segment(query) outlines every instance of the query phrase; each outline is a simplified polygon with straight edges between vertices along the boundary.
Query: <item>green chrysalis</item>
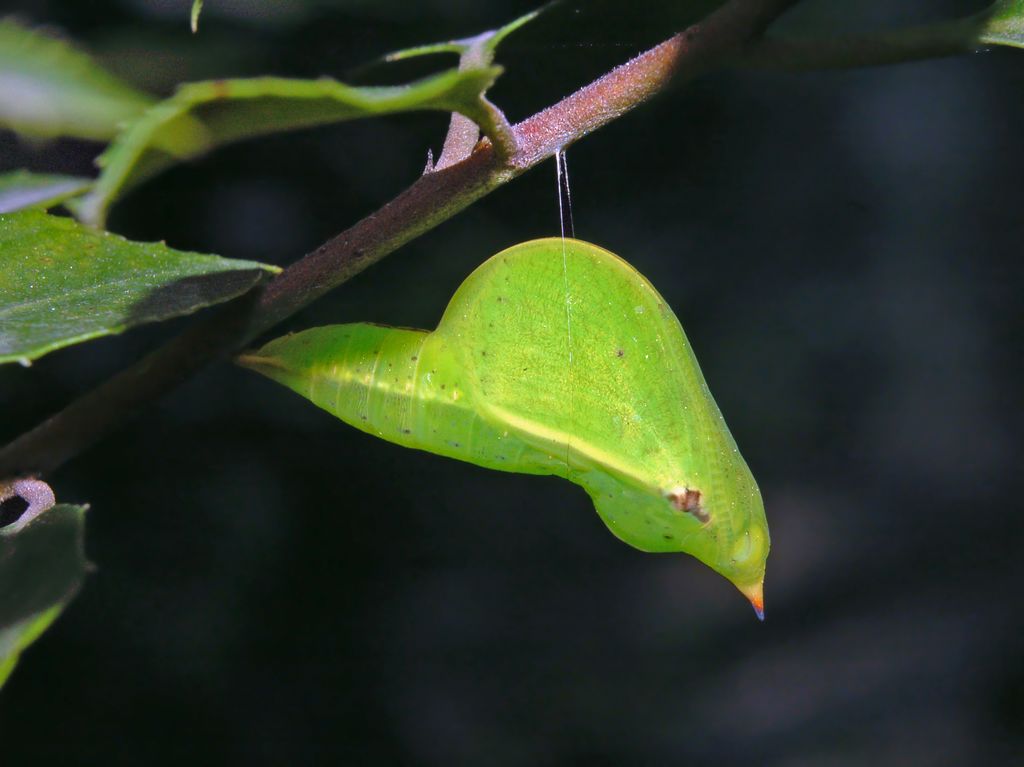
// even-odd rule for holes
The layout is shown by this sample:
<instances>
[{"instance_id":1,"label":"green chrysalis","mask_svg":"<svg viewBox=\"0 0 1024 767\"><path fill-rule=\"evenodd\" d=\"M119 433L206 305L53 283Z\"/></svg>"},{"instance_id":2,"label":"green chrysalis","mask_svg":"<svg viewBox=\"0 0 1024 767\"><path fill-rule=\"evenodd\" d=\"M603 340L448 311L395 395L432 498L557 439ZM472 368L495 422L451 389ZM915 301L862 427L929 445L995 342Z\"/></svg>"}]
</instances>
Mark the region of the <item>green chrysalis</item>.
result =
<instances>
[{"instance_id":1,"label":"green chrysalis","mask_svg":"<svg viewBox=\"0 0 1024 767\"><path fill-rule=\"evenodd\" d=\"M499 253L480 266L457 290L435 332L359 324L319 327L277 339L238 362L286 385L353 426L390 441L499 470L561 476L585 488L610 531L643 552L688 552L731 580L762 614L762 588L769 538L760 492L710 393L677 317L649 282L626 262L602 248L578 240L551 238L522 243Z\"/></svg>"}]
</instances>

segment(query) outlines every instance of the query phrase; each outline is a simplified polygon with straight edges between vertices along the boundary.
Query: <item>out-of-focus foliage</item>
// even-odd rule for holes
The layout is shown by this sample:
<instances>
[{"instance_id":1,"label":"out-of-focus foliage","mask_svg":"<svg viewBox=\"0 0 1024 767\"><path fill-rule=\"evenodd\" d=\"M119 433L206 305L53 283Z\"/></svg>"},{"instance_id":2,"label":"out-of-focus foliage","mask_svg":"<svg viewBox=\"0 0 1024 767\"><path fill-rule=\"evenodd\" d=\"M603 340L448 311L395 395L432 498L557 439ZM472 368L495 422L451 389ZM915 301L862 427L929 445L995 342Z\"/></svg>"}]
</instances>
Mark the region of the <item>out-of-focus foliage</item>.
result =
<instances>
[{"instance_id":1,"label":"out-of-focus foliage","mask_svg":"<svg viewBox=\"0 0 1024 767\"><path fill-rule=\"evenodd\" d=\"M83 546L85 506L58 505L44 511L22 528L15 523L0 526L0 687L4 684L16 665L20 653L45 631L77 592L86 571L86 563Z\"/></svg>"},{"instance_id":2,"label":"out-of-focus foliage","mask_svg":"<svg viewBox=\"0 0 1024 767\"><path fill-rule=\"evenodd\" d=\"M198 30L199 17L203 7L203 0L193 0L190 16L190 24L192 32L195 34Z\"/></svg>"},{"instance_id":3,"label":"out-of-focus foliage","mask_svg":"<svg viewBox=\"0 0 1024 767\"><path fill-rule=\"evenodd\" d=\"M27 208L48 208L85 192L92 185L92 179L62 175L32 173L24 169L0 174L0 213L8 213Z\"/></svg>"},{"instance_id":4,"label":"out-of-focus foliage","mask_svg":"<svg viewBox=\"0 0 1024 767\"><path fill-rule=\"evenodd\" d=\"M122 123L140 116L153 99L109 74L90 57L62 39L31 29L11 19L0 20L0 125L28 136L47 138L63 136L100 140L112 138Z\"/></svg>"}]
</instances>

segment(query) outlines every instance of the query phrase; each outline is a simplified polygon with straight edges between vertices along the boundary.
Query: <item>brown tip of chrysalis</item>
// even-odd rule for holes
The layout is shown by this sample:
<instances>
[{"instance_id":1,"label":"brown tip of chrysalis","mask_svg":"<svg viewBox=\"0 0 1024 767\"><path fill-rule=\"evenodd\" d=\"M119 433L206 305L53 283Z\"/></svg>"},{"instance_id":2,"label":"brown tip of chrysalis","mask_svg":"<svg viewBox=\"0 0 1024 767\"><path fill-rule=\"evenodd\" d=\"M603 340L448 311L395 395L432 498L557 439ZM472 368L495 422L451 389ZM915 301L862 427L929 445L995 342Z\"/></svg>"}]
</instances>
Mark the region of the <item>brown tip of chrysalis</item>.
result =
<instances>
[{"instance_id":1,"label":"brown tip of chrysalis","mask_svg":"<svg viewBox=\"0 0 1024 767\"><path fill-rule=\"evenodd\" d=\"M765 618L763 603L763 600L750 600L758 620L763 622Z\"/></svg>"},{"instance_id":2,"label":"brown tip of chrysalis","mask_svg":"<svg viewBox=\"0 0 1024 767\"><path fill-rule=\"evenodd\" d=\"M740 589L743 594L748 598L758 619L763 622L765 617L764 610L763 585L763 581L749 587Z\"/></svg>"}]
</instances>

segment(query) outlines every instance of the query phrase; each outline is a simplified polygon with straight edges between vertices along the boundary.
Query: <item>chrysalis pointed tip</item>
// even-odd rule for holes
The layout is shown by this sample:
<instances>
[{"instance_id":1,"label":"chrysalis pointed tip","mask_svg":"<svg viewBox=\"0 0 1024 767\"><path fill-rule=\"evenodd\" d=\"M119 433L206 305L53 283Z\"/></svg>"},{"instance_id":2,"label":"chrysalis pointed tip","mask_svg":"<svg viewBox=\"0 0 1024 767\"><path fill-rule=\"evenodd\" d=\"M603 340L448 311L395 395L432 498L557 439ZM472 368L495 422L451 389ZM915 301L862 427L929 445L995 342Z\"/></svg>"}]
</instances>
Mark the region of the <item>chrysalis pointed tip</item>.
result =
<instances>
[{"instance_id":1,"label":"chrysalis pointed tip","mask_svg":"<svg viewBox=\"0 0 1024 767\"><path fill-rule=\"evenodd\" d=\"M743 594L747 597L751 604L758 619L763 622L765 617L763 591L763 582L760 582L750 587L740 589Z\"/></svg>"},{"instance_id":2,"label":"chrysalis pointed tip","mask_svg":"<svg viewBox=\"0 0 1024 767\"><path fill-rule=\"evenodd\" d=\"M759 601L753 601L752 599L751 603L753 607L755 613L759 621L763 622L765 618L763 602Z\"/></svg>"}]
</instances>

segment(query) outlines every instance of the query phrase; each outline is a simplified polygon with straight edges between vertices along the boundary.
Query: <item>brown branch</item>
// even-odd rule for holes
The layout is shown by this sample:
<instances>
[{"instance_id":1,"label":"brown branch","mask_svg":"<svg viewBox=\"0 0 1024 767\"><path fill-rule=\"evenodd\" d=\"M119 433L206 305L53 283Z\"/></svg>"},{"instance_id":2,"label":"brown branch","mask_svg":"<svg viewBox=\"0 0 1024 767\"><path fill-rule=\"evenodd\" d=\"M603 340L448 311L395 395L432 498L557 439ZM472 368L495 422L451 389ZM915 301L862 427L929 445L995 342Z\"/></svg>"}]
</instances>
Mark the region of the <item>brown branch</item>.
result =
<instances>
[{"instance_id":1,"label":"brown branch","mask_svg":"<svg viewBox=\"0 0 1024 767\"><path fill-rule=\"evenodd\" d=\"M503 160L487 141L460 163L423 176L388 204L289 267L261 292L209 314L179 336L77 400L58 413L0 450L0 477L49 473L156 399L170 391L213 360L235 352L251 340L411 240L458 213L472 203L560 150L640 105L667 87L673 79L691 78L727 61L797 0L730 0L705 20L676 35L514 127L515 152Z\"/></svg>"}]
</instances>

